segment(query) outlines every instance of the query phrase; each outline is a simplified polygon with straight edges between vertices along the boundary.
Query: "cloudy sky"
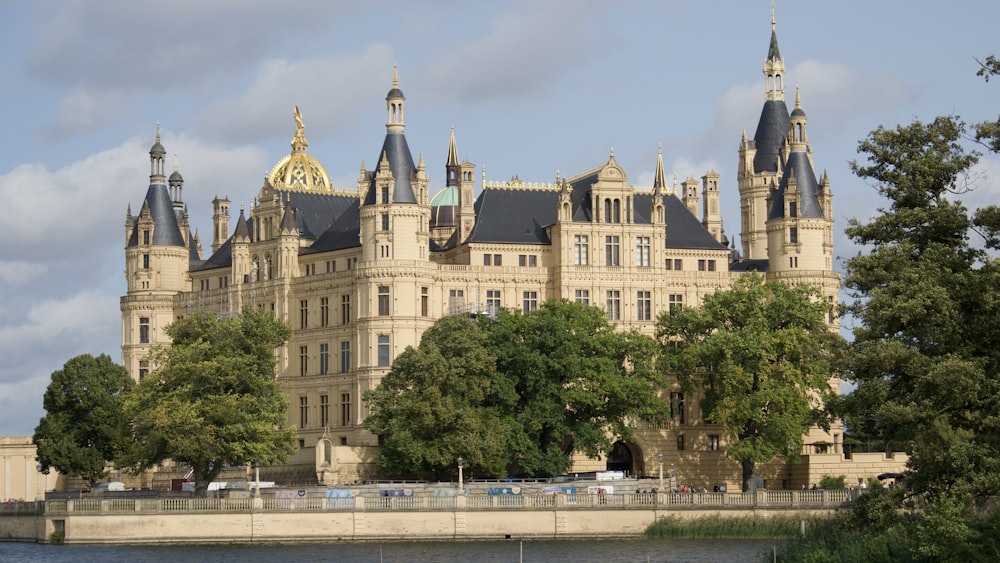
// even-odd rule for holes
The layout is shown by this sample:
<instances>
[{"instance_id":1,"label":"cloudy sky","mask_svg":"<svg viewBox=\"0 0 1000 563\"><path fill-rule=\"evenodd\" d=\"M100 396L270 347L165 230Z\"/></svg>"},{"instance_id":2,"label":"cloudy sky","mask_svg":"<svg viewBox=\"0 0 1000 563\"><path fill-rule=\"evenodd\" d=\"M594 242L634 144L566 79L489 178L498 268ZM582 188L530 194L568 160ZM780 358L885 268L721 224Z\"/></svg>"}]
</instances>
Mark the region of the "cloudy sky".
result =
<instances>
[{"instance_id":1,"label":"cloudy sky","mask_svg":"<svg viewBox=\"0 0 1000 563\"><path fill-rule=\"evenodd\" d=\"M236 204L251 201L270 167L288 152L294 129L293 104L301 108L311 152L323 162L337 186L352 189L362 160L373 166L385 131L385 101L395 63L406 99L406 133L412 150L425 156L434 189L441 187L450 127L455 127L460 157L485 167L488 179L548 182L605 162L611 149L635 185L650 185L658 146L662 146L668 175L700 177L710 167L720 173L724 221L730 235L738 234L737 151L743 129L753 134L765 94L762 67L770 35L771 6L769 0L651 1L530 0L505 2L332 0L176 0L172 2L37 0L4 2L0 19L0 99L3 109L0 190L0 435L30 435L42 413L41 396L52 372L74 355L107 353L120 362L119 296L124 292L124 219L129 204L137 212L148 185L148 153L158 121L167 152L176 155L192 222L210 247L212 197L227 196ZM995 32L1000 6L994 1L842 0L838 2L779 2L776 13L780 49L786 63L789 107L799 84L817 168L830 174L839 233L850 217L867 217L880 205L872 188L850 175L849 166L859 140L875 127L957 113L970 123L998 117L1000 80L983 83L975 59L1000 51ZM972 205L994 200L1000 191L1000 159L983 159L976 192L965 197ZM839 234L837 256L849 256L857 251Z\"/></svg>"}]
</instances>

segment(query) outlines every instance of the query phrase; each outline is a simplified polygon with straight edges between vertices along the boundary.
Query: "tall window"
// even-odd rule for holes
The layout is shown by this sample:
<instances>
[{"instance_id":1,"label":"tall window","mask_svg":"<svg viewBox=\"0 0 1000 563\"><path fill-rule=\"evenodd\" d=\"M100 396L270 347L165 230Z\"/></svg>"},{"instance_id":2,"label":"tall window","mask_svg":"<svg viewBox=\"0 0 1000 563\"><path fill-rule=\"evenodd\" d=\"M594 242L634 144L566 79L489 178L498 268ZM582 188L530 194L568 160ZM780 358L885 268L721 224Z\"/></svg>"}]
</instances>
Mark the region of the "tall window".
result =
<instances>
[{"instance_id":1,"label":"tall window","mask_svg":"<svg viewBox=\"0 0 1000 563\"><path fill-rule=\"evenodd\" d=\"M300 300L300 329L308 329L308 300Z\"/></svg>"},{"instance_id":2,"label":"tall window","mask_svg":"<svg viewBox=\"0 0 1000 563\"><path fill-rule=\"evenodd\" d=\"M669 294L668 297L668 309L670 314L674 314L682 310L683 306L683 294Z\"/></svg>"},{"instance_id":3,"label":"tall window","mask_svg":"<svg viewBox=\"0 0 1000 563\"><path fill-rule=\"evenodd\" d=\"M448 304L449 310L449 314L457 314L463 312L465 309L464 290L458 289L453 289L449 291L449 299Z\"/></svg>"},{"instance_id":4,"label":"tall window","mask_svg":"<svg viewBox=\"0 0 1000 563\"><path fill-rule=\"evenodd\" d=\"M389 229L390 223L390 218L388 213L382 213L381 216L381 231L387 231L391 229Z\"/></svg>"},{"instance_id":5,"label":"tall window","mask_svg":"<svg viewBox=\"0 0 1000 563\"><path fill-rule=\"evenodd\" d=\"M649 321L651 318L651 291L637 291L637 319L641 321Z\"/></svg>"},{"instance_id":6,"label":"tall window","mask_svg":"<svg viewBox=\"0 0 1000 563\"><path fill-rule=\"evenodd\" d=\"M620 290L608 290L606 294L606 307L608 320L613 321L620 320Z\"/></svg>"},{"instance_id":7,"label":"tall window","mask_svg":"<svg viewBox=\"0 0 1000 563\"><path fill-rule=\"evenodd\" d=\"M620 240L618 236L605 236L606 248L606 266L620 266Z\"/></svg>"},{"instance_id":8,"label":"tall window","mask_svg":"<svg viewBox=\"0 0 1000 563\"><path fill-rule=\"evenodd\" d=\"M574 235L574 265L589 265L589 239L588 235Z\"/></svg>"},{"instance_id":9,"label":"tall window","mask_svg":"<svg viewBox=\"0 0 1000 563\"><path fill-rule=\"evenodd\" d=\"M523 294L523 312L527 313L528 312L537 310L538 302L538 296L537 291L524 291Z\"/></svg>"},{"instance_id":10,"label":"tall window","mask_svg":"<svg viewBox=\"0 0 1000 563\"><path fill-rule=\"evenodd\" d=\"M495 316L500 312L501 304L500 290L487 290L487 313L491 316Z\"/></svg>"},{"instance_id":11,"label":"tall window","mask_svg":"<svg viewBox=\"0 0 1000 563\"><path fill-rule=\"evenodd\" d=\"M300 376L306 376L308 372L308 346L300 346L299 350L300 352Z\"/></svg>"},{"instance_id":12,"label":"tall window","mask_svg":"<svg viewBox=\"0 0 1000 563\"><path fill-rule=\"evenodd\" d=\"M378 366L385 367L390 365L390 335L378 335Z\"/></svg>"},{"instance_id":13,"label":"tall window","mask_svg":"<svg viewBox=\"0 0 1000 563\"><path fill-rule=\"evenodd\" d=\"M425 317L429 315L429 289L426 287L421 287L421 315Z\"/></svg>"},{"instance_id":14,"label":"tall window","mask_svg":"<svg viewBox=\"0 0 1000 563\"><path fill-rule=\"evenodd\" d=\"M324 428L328 426L329 422L329 399L328 395L324 394L320 396L320 418L319 425Z\"/></svg>"},{"instance_id":15,"label":"tall window","mask_svg":"<svg viewBox=\"0 0 1000 563\"><path fill-rule=\"evenodd\" d=\"M351 397L350 393L341 393L341 426L351 426Z\"/></svg>"},{"instance_id":16,"label":"tall window","mask_svg":"<svg viewBox=\"0 0 1000 563\"><path fill-rule=\"evenodd\" d=\"M139 360L139 370L138 374L139 378L139 381L141 381L148 375L149 371L149 360Z\"/></svg>"},{"instance_id":17,"label":"tall window","mask_svg":"<svg viewBox=\"0 0 1000 563\"><path fill-rule=\"evenodd\" d=\"M319 371L321 375L326 375L329 371L329 343L320 343L320 362Z\"/></svg>"},{"instance_id":18,"label":"tall window","mask_svg":"<svg viewBox=\"0 0 1000 563\"><path fill-rule=\"evenodd\" d=\"M389 203L389 189L387 186L383 186L380 191L381 191L381 199L383 204L385 204Z\"/></svg>"},{"instance_id":19,"label":"tall window","mask_svg":"<svg viewBox=\"0 0 1000 563\"><path fill-rule=\"evenodd\" d=\"M308 397L302 396L300 399L300 416L299 429L306 428L308 424Z\"/></svg>"},{"instance_id":20,"label":"tall window","mask_svg":"<svg viewBox=\"0 0 1000 563\"><path fill-rule=\"evenodd\" d=\"M150 321L149 317L139 317L139 343L150 343Z\"/></svg>"},{"instance_id":21,"label":"tall window","mask_svg":"<svg viewBox=\"0 0 1000 563\"><path fill-rule=\"evenodd\" d=\"M793 218L797 217L797 202L792 201L788 203L789 211L789 217Z\"/></svg>"},{"instance_id":22,"label":"tall window","mask_svg":"<svg viewBox=\"0 0 1000 563\"><path fill-rule=\"evenodd\" d=\"M685 450L685 444L684 435L680 434L678 434L676 440L677 446L677 450L681 451Z\"/></svg>"},{"instance_id":23,"label":"tall window","mask_svg":"<svg viewBox=\"0 0 1000 563\"><path fill-rule=\"evenodd\" d=\"M619 199L609 199L604 199L604 205L605 223L621 223L621 203Z\"/></svg>"},{"instance_id":24,"label":"tall window","mask_svg":"<svg viewBox=\"0 0 1000 563\"><path fill-rule=\"evenodd\" d=\"M142 231L143 237L143 244L145 245L149 245L150 243L150 232L148 229Z\"/></svg>"},{"instance_id":25,"label":"tall window","mask_svg":"<svg viewBox=\"0 0 1000 563\"><path fill-rule=\"evenodd\" d=\"M351 309L350 294L342 294L341 297L341 324L349 324L351 319Z\"/></svg>"},{"instance_id":26,"label":"tall window","mask_svg":"<svg viewBox=\"0 0 1000 563\"><path fill-rule=\"evenodd\" d=\"M321 297L321 326L325 327L329 325L329 297Z\"/></svg>"},{"instance_id":27,"label":"tall window","mask_svg":"<svg viewBox=\"0 0 1000 563\"><path fill-rule=\"evenodd\" d=\"M650 266L650 237L644 236L636 237L636 266L641 267L646 267Z\"/></svg>"},{"instance_id":28,"label":"tall window","mask_svg":"<svg viewBox=\"0 0 1000 563\"><path fill-rule=\"evenodd\" d=\"M348 373L351 369L351 344L349 340L345 340L340 342L340 373Z\"/></svg>"},{"instance_id":29,"label":"tall window","mask_svg":"<svg viewBox=\"0 0 1000 563\"><path fill-rule=\"evenodd\" d=\"M381 316L385 316L390 315L389 286L378 286L378 314Z\"/></svg>"},{"instance_id":30,"label":"tall window","mask_svg":"<svg viewBox=\"0 0 1000 563\"><path fill-rule=\"evenodd\" d=\"M589 289L576 289L575 292L575 301L582 304L586 306L590 306L589 295Z\"/></svg>"},{"instance_id":31,"label":"tall window","mask_svg":"<svg viewBox=\"0 0 1000 563\"><path fill-rule=\"evenodd\" d=\"M719 435L708 435L708 447L709 451L718 451L720 444Z\"/></svg>"},{"instance_id":32,"label":"tall window","mask_svg":"<svg viewBox=\"0 0 1000 563\"><path fill-rule=\"evenodd\" d=\"M677 420L679 424L686 424L685 409L685 398L683 392L670 392L670 399L671 417Z\"/></svg>"},{"instance_id":33,"label":"tall window","mask_svg":"<svg viewBox=\"0 0 1000 563\"><path fill-rule=\"evenodd\" d=\"M798 234L797 227L789 227L789 244L798 244Z\"/></svg>"},{"instance_id":34,"label":"tall window","mask_svg":"<svg viewBox=\"0 0 1000 563\"><path fill-rule=\"evenodd\" d=\"M143 254L143 264L142 268L145 269L150 269L150 259L149 254Z\"/></svg>"}]
</instances>

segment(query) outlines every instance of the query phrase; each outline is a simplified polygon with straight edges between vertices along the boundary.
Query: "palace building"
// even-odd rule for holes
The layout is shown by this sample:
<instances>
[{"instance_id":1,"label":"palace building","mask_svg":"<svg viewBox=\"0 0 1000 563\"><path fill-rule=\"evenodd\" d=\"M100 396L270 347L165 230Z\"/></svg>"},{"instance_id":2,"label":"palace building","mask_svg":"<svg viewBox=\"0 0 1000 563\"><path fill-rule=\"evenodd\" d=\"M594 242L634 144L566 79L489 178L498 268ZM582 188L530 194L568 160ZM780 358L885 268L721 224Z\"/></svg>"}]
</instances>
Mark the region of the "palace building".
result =
<instances>
[{"instance_id":1,"label":"palace building","mask_svg":"<svg viewBox=\"0 0 1000 563\"><path fill-rule=\"evenodd\" d=\"M398 353L419 343L422 333L443 315L489 313L503 307L531 311L548 299L567 299L603 308L611 322L652 334L658 313L692 305L750 270L792 284L815 284L830 303L837 303L841 282L833 266L832 190L826 174L817 177L798 91L791 113L784 100L785 71L772 21L772 32L764 69L766 83L764 104L754 137L741 136L736 194L723 188L717 172L668 184L659 154L652 186L635 186L613 156L590 169L546 183L477 181L476 165L459 157L454 130L448 142L444 186L431 186L424 159L415 162L405 136L405 98L396 74L386 96L385 138L370 169L362 162L355 187L334 188L324 167L310 152L297 106L291 150L266 176L250 209L239 209L232 229L229 199L214 198L211 250L204 259L200 240L192 234L182 192L184 180L176 168L168 177L158 131L150 153L150 184L138 213L127 212L125 223L127 294L121 298L123 364L137 380L149 372L150 347L170 344L163 328L174 320L199 310L229 316L248 306L268 308L293 328L292 338L279 352L278 377L289 400L288 423L297 427L299 452L273 474L328 483L353 482L367 476L378 439L364 429L363 393L377 386ZM603 460L577 459L576 471L623 469L639 474L656 475L661 452L681 482L738 484L739 464L725 458L726 441L719 428L701 422L695 399L675 390L664 390L664 399L677 403L676 418L665 428L640 425L636 443L621 443ZM840 426L825 432L817 429L809 433L801 462L764 464L762 474L779 489L817 480L820 465L843 461ZM729 243L721 225L720 198L738 196L741 204L740 248ZM822 469L825 473L854 474L850 469ZM838 320L830 315L831 330L838 330Z\"/></svg>"}]
</instances>

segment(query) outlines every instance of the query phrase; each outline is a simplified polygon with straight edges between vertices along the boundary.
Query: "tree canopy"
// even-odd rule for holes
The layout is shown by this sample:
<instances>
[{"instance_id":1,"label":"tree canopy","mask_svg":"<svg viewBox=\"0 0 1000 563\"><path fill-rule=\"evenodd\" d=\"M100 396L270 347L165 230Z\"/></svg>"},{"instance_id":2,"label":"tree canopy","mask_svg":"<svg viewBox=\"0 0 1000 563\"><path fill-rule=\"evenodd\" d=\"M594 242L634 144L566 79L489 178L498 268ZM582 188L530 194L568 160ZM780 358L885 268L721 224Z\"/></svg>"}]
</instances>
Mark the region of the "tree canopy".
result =
<instances>
[{"instance_id":1,"label":"tree canopy","mask_svg":"<svg viewBox=\"0 0 1000 563\"><path fill-rule=\"evenodd\" d=\"M846 234L867 251L847 261L845 284L853 300L848 309L859 322L854 331L852 371L859 388L845 400L845 407L872 430L908 450L913 475L906 481L912 491L980 499L1000 493L1000 263L992 256L1000 247L1000 209L993 205L970 211L958 199L972 188L971 172L980 155L962 146L968 130L958 118L949 116L889 129L880 126L859 143L860 160L851 164L854 173L871 182L887 203L872 220L852 220Z\"/></svg>"},{"instance_id":2,"label":"tree canopy","mask_svg":"<svg viewBox=\"0 0 1000 563\"><path fill-rule=\"evenodd\" d=\"M127 461L134 470L143 470L168 459L191 466L196 483L196 493L204 495L208 485L225 466L237 466L252 462L270 464L283 462L293 451L294 428L286 427L287 401L275 377L275 350L289 338L288 326L263 309L247 308L235 318L221 319L210 313L198 313L175 322L165 329L172 340L171 347L156 349L151 356L156 369L129 393L125 405L134 442Z\"/></svg>"},{"instance_id":3,"label":"tree canopy","mask_svg":"<svg viewBox=\"0 0 1000 563\"><path fill-rule=\"evenodd\" d=\"M364 424L381 438L379 466L423 477L455 474L455 458L463 457L471 471L494 476L549 477L567 471L574 451L595 457L610 450L615 440L632 438L637 420L666 421L670 407L658 398L663 382L654 369L655 342L634 331L617 331L601 310L574 303L549 301L538 310L526 313L503 310L494 318L483 316L474 321L460 317L441 318L424 336L419 347L403 352L378 388L365 394L371 413Z\"/></svg>"},{"instance_id":4,"label":"tree canopy","mask_svg":"<svg viewBox=\"0 0 1000 563\"><path fill-rule=\"evenodd\" d=\"M676 375L683 390L701 393L701 411L705 422L721 425L730 441L726 454L741 463L744 491L750 488L756 463L765 462L779 455L795 459L801 451L803 436L811 425L825 423L823 402L831 390L829 382L842 346L841 339L825 323L830 307L815 288L789 285L749 274L736 279L732 288L706 295L701 306L663 313L657 321L661 369Z\"/></svg>"},{"instance_id":5,"label":"tree canopy","mask_svg":"<svg viewBox=\"0 0 1000 563\"><path fill-rule=\"evenodd\" d=\"M108 355L93 356L86 354L72 358L65 363L63 369L53 372L42 401L46 413L40 420L33 437L37 450L37 458L44 472L53 468L68 476L79 476L92 485L107 475L106 467L117 459L128 432L128 426L122 410L123 395L132 387L133 382L124 368L114 363Z\"/></svg>"}]
</instances>

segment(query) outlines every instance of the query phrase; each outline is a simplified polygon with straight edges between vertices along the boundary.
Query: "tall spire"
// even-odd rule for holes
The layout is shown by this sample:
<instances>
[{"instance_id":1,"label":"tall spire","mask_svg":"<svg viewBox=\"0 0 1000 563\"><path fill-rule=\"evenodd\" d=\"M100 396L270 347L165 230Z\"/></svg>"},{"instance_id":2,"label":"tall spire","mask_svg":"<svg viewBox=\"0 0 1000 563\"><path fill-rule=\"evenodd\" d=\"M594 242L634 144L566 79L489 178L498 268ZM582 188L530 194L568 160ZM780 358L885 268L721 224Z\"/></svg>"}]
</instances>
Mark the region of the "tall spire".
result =
<instances>
[{"instance_id":1,"label":"tall spire","mask_svg":"<svg viewBox=\"0 0 1000 563\"><path fill-rule=\"evenodd\" d=\"M405 97L399 87L398 74L398 67L394 64L392 86L386 97L387 109L387 123L386 121L387 132L401 132L405 129L404 114L404 105Z\"/></svg>"},{"instance_id":2,"label":"tall spire","mask_svg":"<svg viewBox=\"0 0 1000 563\"><path fill-rule=\"evenodd\" d=\"M667 187L666 184L663 162L662 151L662 145L658 149L657 161L653 184L654 192L656 195L662 194Z\"/></svg>"},{"instance_id":3,"label":"tall spire","mask_svg":"<svg viewBox=\"0 0 1000 563\"><path fill-rule=\"evenodd\" d=\"M776 32L776 21L774 13L774 5L772 2L772 19L771 24L772 30L767 57L764 64L763 71L767 79L766 90L766 100L783 100L784 85L783 83L785 68L782 57L779 50Z\"/></svg>"},{"instance_id":4,"label":"tall spire","mask_svg":"<svg viewBox=\"0 0 1000 563\"><path fill-rule=\"evenodd\" d=\"M459 164L457 152L457 144L456 144L454 127L452 127L451 130L446 166L456 166Z\"/></svg>"}]
</instances>

